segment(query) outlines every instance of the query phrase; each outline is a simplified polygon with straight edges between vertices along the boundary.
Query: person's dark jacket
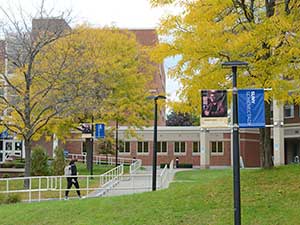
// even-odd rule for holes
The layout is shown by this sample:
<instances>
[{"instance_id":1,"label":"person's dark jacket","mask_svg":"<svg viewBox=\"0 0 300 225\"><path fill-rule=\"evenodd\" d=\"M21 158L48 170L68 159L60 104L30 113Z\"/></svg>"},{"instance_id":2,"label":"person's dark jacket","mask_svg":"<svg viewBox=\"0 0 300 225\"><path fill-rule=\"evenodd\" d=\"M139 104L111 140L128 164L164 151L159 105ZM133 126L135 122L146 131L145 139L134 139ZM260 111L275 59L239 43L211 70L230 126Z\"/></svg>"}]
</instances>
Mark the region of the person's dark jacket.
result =
<instances>
[{"instance_id":1,"label":"person's dark jacket","mask_svg":"<svg viewBox=\"0 0 300 225\"><path fill-rule=\"evenodd\" d=\"M72 177L73 175L77 175L77 168L75 164L71 164L71 173Z\"/></svg>"}]
</instances>

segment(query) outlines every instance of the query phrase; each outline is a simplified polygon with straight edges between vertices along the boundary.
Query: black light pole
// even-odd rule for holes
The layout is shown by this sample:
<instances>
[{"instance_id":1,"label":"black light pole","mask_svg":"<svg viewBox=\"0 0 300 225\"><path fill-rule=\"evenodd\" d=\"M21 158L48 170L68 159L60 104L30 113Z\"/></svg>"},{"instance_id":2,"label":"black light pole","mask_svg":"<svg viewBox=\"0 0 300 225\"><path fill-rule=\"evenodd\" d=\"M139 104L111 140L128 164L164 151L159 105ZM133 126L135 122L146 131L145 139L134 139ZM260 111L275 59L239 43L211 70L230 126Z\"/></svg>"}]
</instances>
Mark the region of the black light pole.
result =
<instances>
[{"instance_id":1,"label":"black light pole","mask_svg":"<svg viewBox=\"0 0 300 225\"><path fill-rule=\"evenodd\" d=\"M94 117L92 114L92 119L91 134L91 159L90 172L91 177L93 174L93 158L94 142ZM93 177L90 178L93 179Z\"/></svg>"},{"instance_id":2,"label":"black light pole","mask_svg":"<svg viewBox=\"0 0 300 225\"><path fill-rule=\"evenodd\" d=\"M166 99L166 97L161 95L156 95L158 96L152 96L149 98L154 99L155 108L154 109L154 132L153 149L153 153L152 170L152 191L155 191L156 189L156 181L157 157L157 122L158 118L157 111L157 100L160 99Z\"/></svg>"},{"instance_id":3,"label":"black light pole","mask_svg":"<svg viewBox=\"0 0 300 225\"><path fill-rule=\"evenodd\" d=\"M117 146L119 146L118 141L118 119L116 119L116 134L115 138L116 136L115 140L116 148L115 146L116 151L115 160L115 165L117 168L118 164L118 151L119 147Z\"/></svg>"},{"instance_id":4,"label":"black light pole","mask_svg":"<svg viewBox=\"0 0 300 225\"><path fill-rule=\"evenodd\" d=\"M234 177L233 181L234 187L234 224L236 225L240 225L241 223L241 214L240 193L240 166L239 137L238 116L238 111L237 90L237 67L241 67L246 66L249 64L247 62L235 61L229 61L231 62L226 62L222 63L223 68L224 67L231 67L232 69L232 75L233 75L232 79L233 95L232 99L233 105L233 111L232 115L233 127L233 173Z\"/></svg>"}]
</instances>

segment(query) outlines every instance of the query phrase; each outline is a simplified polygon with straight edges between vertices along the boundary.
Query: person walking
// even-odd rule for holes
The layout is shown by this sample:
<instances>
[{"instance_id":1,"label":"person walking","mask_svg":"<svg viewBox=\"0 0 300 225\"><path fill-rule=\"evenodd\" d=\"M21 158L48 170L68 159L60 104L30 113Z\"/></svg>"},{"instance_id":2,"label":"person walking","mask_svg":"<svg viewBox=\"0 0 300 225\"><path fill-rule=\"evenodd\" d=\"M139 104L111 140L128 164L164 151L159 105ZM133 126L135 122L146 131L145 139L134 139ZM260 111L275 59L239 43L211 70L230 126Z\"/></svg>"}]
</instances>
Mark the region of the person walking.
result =
<instances>
[{"instance_id":1,"label":"person walking","mask_svg":"<svg viewBox=\"0 0 300 225\"><path fill-rule=\"evenodd\" d=\"M179 158L177 156L175 162L176 168L179 168Z\"/></svg>"},{"instance_id":2,"label":"person walking","mask_svg":"<svg viewBox=\"0 0 300 225\"><path fill-rule=\"evenodd\" d=\"M67 177L67 189L65 193L65 197L66 201L68 198L69 190L71 187L73 183L76 188L76 191L79 198L81 198L81 196L79 188L80 188L79 186L77 174L77 168L75 164L76 160L71 160L69 164L70 165L65 168L65 174ZM69 175L70 177L67 176Z\"/></svg>"}]
</instances>

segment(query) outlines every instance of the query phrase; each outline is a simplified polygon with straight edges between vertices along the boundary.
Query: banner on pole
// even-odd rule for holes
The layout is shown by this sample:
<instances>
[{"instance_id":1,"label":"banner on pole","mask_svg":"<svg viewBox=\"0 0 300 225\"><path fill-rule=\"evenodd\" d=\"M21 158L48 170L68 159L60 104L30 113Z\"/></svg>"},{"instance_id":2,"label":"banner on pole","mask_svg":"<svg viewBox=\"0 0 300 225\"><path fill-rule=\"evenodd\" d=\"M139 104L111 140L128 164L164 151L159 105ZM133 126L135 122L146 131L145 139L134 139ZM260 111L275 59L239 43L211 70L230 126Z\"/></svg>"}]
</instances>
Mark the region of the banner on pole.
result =
<instances>
[{"instance_id":1,"label":"banner on pole","mask_svg":"<svg viewBox=\"0 0 300 225\"><path fill-rule=\"evenodd\" d=\"M104 138L105 136L105 125L103 124L96 124L95 127L95 137L98 138Z\"/></svg>"},{"instance_id":2,"label":"banner on pole","mask_svg":"<svg viewBox=\"0 0 300 225\"><path fill-rule=\"evenodd\" d=\"M227 106L227 91L225 90L202 90L201 92L202 108L201 123L201 127L228 127Z\"/></svg>"},{"instance_id":3,"label":"banner on pole","mask_svg":"<svg viewBox=\"0 0 300 225\"><path fill-rule=\"evenodd\" d=\"M261 128L265 127L265 117L264 96L264 90L262 89L245 89L241 90L238 90L238 123L240 128Z\"/></svg>"}]
</instances>

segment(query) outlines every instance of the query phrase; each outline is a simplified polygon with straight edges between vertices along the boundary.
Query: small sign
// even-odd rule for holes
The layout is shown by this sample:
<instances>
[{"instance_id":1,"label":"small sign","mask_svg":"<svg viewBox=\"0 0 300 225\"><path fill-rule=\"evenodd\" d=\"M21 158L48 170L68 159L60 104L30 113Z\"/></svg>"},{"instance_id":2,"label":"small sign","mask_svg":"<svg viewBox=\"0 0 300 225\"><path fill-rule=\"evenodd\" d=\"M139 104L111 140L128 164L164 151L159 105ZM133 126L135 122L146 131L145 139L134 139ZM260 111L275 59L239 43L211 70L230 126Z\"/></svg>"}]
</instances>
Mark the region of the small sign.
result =
<instances>
[{"instance_id":1,"label":"small sign","mask_svg":"<svg viewBox=\"0 0 300 225\"><path fill-rule=\"evenodd\" d=\"M264 96L264 90L262 89L244 89L242 90L238 90L238 119L239 127L242 128L264 128L265 126L265 117Z\"/></svg>"},{"instance_id":2,"label":"small sign","mask_svg":"<svg viewBox=\"0 0 300 225\"><path fill-rule=\"evenodd\" d=\"M105 124L96 124L95 127L96 132L95 133L95 137L98 138L104 138L105 136Z\"/></svg>"},{"instance_id":3,"label":"small sign","mask_svg":"<svg viewBox=\"0 0 300 225\"><path fill-rule=\"evenodd\" d=\"M69 151L68 150L64 150L64 156L67 157L68 157Z\"/></svg>"}]
</instances>

